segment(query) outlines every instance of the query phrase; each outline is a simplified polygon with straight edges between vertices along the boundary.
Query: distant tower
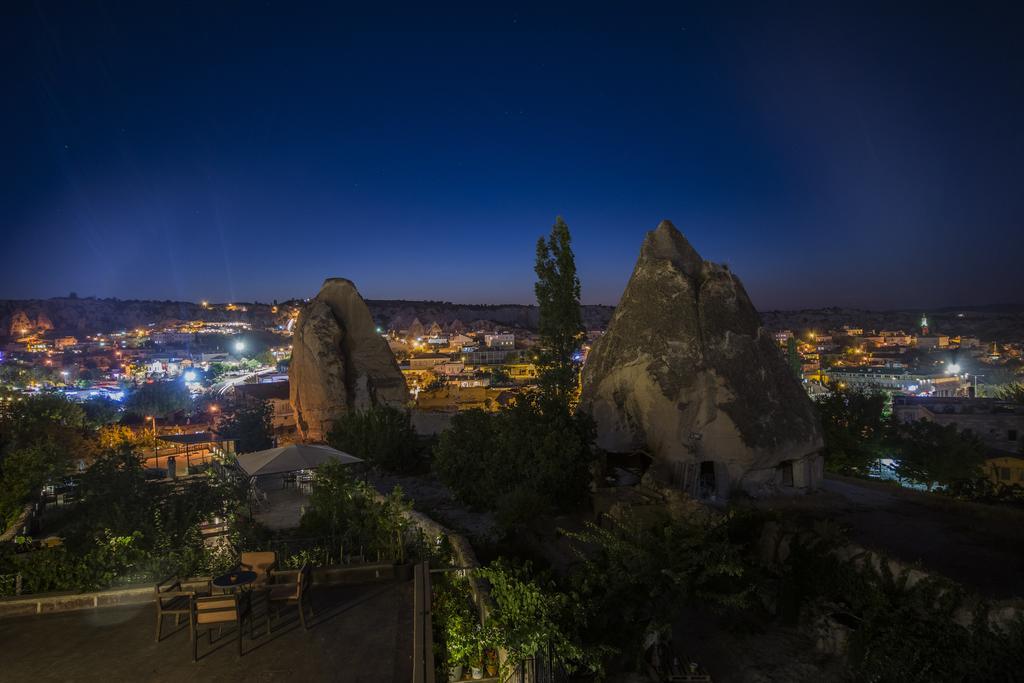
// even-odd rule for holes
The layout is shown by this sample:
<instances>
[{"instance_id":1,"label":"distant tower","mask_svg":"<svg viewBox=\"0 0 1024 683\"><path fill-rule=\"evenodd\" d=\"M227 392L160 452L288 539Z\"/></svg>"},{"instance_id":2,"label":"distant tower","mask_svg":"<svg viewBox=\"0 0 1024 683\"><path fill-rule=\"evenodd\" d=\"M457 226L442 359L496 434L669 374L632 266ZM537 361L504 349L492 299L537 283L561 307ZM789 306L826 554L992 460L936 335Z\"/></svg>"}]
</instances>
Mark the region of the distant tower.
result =
<instances>
[{"instance_id":1,"label":"distant tower","mask_svg":"<svg viewBox=\"0 0 1024 683\"><path fill-rule=\"evenodd\" d=\"M920 332L922 336L927 336L929 333L929 327L927 319L926 314L923 314L920 324Z\"/></svg>"}]
</instances>

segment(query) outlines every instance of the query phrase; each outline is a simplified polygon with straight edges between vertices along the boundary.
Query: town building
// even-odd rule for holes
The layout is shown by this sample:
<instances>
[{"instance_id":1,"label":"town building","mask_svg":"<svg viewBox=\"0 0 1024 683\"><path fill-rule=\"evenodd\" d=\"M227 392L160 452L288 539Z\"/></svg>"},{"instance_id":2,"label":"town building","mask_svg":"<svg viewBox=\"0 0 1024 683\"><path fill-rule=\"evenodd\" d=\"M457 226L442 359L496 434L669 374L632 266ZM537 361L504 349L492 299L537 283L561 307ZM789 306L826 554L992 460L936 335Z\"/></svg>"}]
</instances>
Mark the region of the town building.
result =
<instances>
[{"instance_id":1,"label":"town building","mask_svg":"<svg viewBox=\"0 0 1024 683\"><path fill-rule=\"evenodd\" d=\"M515 349L515 335L511 333L501 333L497 334L485 334L484 341L486 347L492 349Z\"/></svg>"},{"instance_id":2,"label":"town building","mask_svg":"<svg viewBox=\"0 0 1024 683\"><path fill-rule=\"evenodd\" d=\"M286 434L296 431L296 422L294 412L289 399L290 383L286 380L282 381L238 384L234 386L234 398L239 405L249 407L255 407L264 402L271 407L271 422L275 434Z\"/></svg>"},{"instance_id":3,"label":"town building","mask_svg":"<svg viewBox=\"0 0 1024 683\"><path fill-rule=\"evenodd\" d=\"M1013 485L1024 486L1024 405L995 399L983 398L953 398L895 397L893 403L893 414L899 422L908 423L920 420L926 420L943 425L954 425L959 431L969 431L981 440L989 450L986 460L985 470L994 485Z\"/></svg>"},{"instance_id":4,"label":"town building","mask_svg":"<svg viewBox=\"0 0 1024 683\"><path fill-rule=\"evenodd\" d=\"M854 367L848 368L830 368L827 373L831 382L840 387L866 391L883 390L906 395L930 395L948 397L962 396L966 391L966 383L957 375L919 374L894 368Z\"/></svg>"}]
</instances>

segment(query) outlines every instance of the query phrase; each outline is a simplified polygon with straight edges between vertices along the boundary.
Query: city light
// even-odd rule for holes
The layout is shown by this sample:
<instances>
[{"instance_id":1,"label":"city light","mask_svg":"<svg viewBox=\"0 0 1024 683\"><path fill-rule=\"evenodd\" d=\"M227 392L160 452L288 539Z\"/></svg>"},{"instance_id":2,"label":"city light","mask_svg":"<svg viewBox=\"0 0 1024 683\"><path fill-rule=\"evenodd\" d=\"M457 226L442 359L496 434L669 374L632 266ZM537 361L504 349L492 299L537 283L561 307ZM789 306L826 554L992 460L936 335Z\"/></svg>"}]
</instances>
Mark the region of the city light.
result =
<instances>
[{"instance_id":1,"label":"city light","mask_svg":"<svg viewBox=\"0 0 1024 683\"><path fill-rule=\"evenodd\" d=\"M946 369L948 374L953 375L958 374L961 369L960 365L956 363L948 364Z\"/></svg>"},{"instance_id":2,"label":"city light","mask_svg":"<svg viewBox=\"0 0 1024 683\"><path fill-rule=\"evenodd\" d=\"M245 349L245 345L243 341L239 341L235 342L234 347L235 351L240 353L241 352Z\"/></svg>"},{"instance_id":3,"label":"city light","mask_svg":"<svg viewBox=\"0 0 1024 683\"><path fill-rule=\"evenodd\" d=\"M185 381L191 383L196 381L197 375L195 371L190 370L184 373L184 377Z\"/></svg>"}]
</instances>

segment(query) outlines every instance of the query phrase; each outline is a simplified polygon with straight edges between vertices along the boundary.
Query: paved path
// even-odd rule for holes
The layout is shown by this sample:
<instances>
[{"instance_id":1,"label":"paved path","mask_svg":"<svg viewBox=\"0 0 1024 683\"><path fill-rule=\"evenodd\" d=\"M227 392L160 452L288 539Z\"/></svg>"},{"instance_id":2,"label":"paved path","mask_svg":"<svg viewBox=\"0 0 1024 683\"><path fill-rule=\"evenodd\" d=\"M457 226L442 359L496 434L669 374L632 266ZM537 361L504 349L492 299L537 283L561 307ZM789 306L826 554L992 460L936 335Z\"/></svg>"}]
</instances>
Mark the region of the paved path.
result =
<instances>
[{"instance_id":1,"label":"paved path","mask_svg":"<svg viewBox=\"0 0 1024 683\"><path fill-rule=\"evenodd\" d=\"M239 659L232 631L211 647L202 638L198 663L191 663L191 644L185 624L175 633L172 618L165 619L165 635L161 643L155 643L155 612L152 604L0 620L0 642L4 643L0 675L1 681L208 681L273 683L277 681L408 681L412 678L413 586L410 581L321 588L314 591L316 615L308 632L300 628L294 608L283 613L270 636L264 635L264 622L256 620L257 639L244 638L244 655Z\"/></svg>"}]
</instances>

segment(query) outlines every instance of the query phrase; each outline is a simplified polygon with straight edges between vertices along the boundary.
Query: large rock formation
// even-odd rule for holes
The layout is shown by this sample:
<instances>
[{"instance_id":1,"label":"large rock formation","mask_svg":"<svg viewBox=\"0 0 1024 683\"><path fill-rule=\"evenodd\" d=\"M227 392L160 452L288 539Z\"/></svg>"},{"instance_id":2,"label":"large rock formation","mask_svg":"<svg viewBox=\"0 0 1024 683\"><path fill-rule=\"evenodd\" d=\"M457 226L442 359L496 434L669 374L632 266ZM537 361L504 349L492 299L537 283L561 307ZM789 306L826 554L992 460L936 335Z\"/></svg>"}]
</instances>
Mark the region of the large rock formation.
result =
<instances>
[{"instance_id":1,"label":"large rock formation","mask_svg":"<svg viewBox=\"0 0 1024 683\"><path fill-rule=\"evenodd\" d=\"M598 426L598 445L612 452L645 450L653 456L652 476L700 495L725 496L738 488L757 495L791 488L813 488L821 477L821 432L811 402L785 362L772 336L765 330L740 281L724 266L704 261L672 223L665 221L646 236L636 266L606 333L594 345L583 371L581 408L592 415Z\"/></svg>"},{"instance_id":2,"label":"large rock formation","mask_svg":"<svg viewBox=\"0 0 1024 683\"><path fill-rule=\"evenodd\" d=\"M290 399L296 418L299 437L312 441L323 440L337 416L351 410L360 410L379 404L402 406L408 401L408 390L403 376L384 338L378 333L369 309L352 282L342 278L330 278L325 281L318 295L301 310L294 328L292 358L289 367Z\"/></svg>"}]
</instances>

